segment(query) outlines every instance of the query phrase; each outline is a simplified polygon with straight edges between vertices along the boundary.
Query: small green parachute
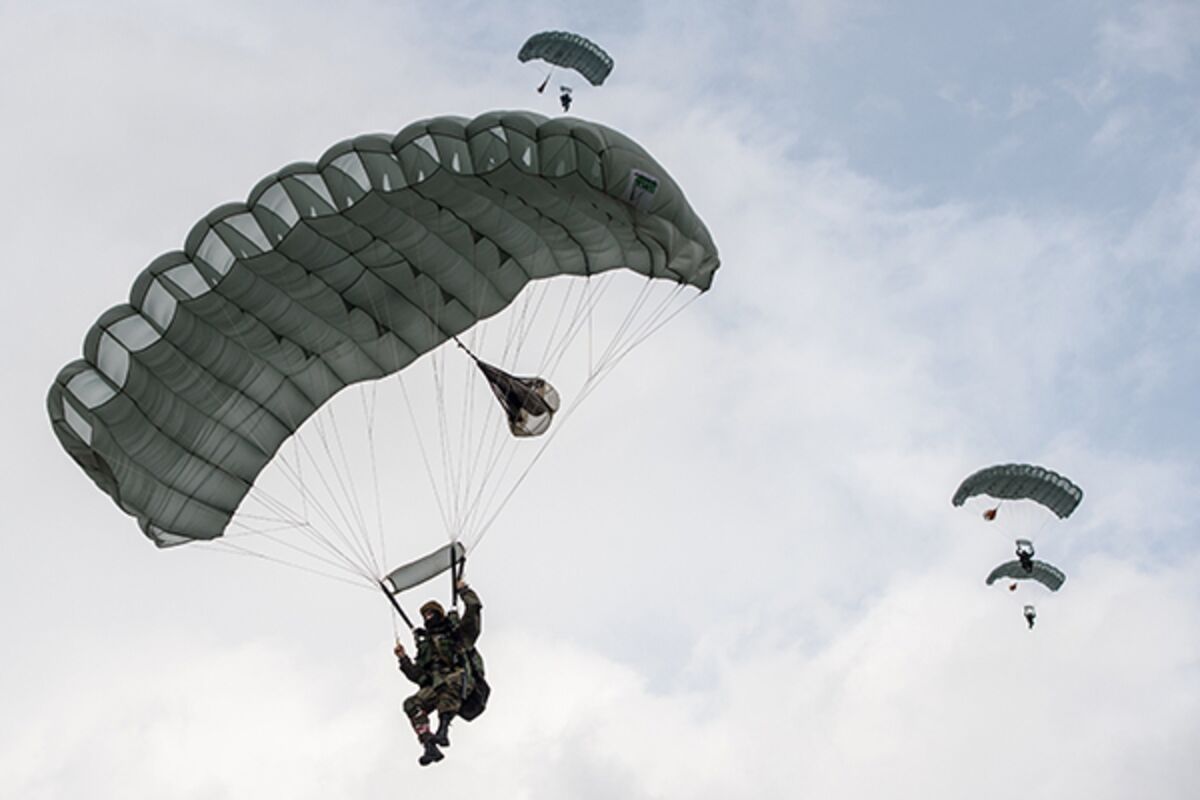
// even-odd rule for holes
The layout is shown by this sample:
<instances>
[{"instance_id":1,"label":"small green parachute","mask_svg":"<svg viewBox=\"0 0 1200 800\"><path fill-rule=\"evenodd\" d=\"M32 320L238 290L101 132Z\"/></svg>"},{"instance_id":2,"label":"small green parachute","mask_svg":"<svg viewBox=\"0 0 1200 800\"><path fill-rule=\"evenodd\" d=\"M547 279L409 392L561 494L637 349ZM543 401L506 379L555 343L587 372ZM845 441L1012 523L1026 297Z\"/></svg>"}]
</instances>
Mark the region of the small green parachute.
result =
<instances>
[{"instance_id":1,"label":"small green parachute","mask_svg":"<svg viewBox=\"0 0 1200 800\"><path fill-rule=\"evenodd\" d=\"M1027 499L1042 505L1062 519L1070 516L1083 498L1083 491L1067 478L1047 468L1030 464L1002 464L981 469L964 480L957 489L952 500L953 506L962 506L967 499L982 494L999 499Z\"/></svg>"},{"instance_id":2,"label":"small green parachute","mask_svg":"<svg viewBox=\"0 0 1200 800\"><path fill-rule=\"evenodd\" d=\"M1066 576L1061 570L1046 562L1033 559L1027 569L1020 560L1014 559L998 566L986 577L986 584L991 585L996 581L1001 579L1022 580L1034 580L1045 586L1051 591L1056 591L1062 586Z\"/></svg>"},{"instance_id":3,"label":"small green parachute","mask_svg":"<svg viewBox=\"0 0 1200 800\"><path fill-rule=\"evenodd\" d=\"M544 61L556 66L574 70L595 86L601 85L613 69L614 63L612 57L595 43L578 34L561 31L548 31L535 34L526 41L518 53L518 58L522 63L535 59Z\"/></svg>"}]
</instances>

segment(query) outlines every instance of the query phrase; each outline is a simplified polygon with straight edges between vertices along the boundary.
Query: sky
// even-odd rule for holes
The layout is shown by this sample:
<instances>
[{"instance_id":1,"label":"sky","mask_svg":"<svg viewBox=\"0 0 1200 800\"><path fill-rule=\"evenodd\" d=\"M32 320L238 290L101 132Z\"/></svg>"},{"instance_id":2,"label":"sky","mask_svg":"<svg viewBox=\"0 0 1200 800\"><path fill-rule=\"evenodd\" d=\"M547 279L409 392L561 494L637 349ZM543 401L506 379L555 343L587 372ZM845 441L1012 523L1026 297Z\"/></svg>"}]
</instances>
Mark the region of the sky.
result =
<instances>
[{"instance_id":1,"label":"sky","mask_svg":"<svg viewBox=\"0 0 1200 800\"><path fill-rule=\"evenodd\" d=\"M320 798L361 796L560 798L874 797L921 798L1193 797L1200 782L1200 527L1197 398L1200 382L1200 7L1188 2L947 3L785 2L274 3L0 2L0 148L9 153L0 203L7 419L0 586L0 795L25 798ZM44 396L61 366L78 356L84 332L157 254L179 247L194 222L275 170L363 132L393 132L428 116L520 108L556 116L556 99L532 91L544 74L514 57L527 35L547 28L579 31L605 46L617 64L603 88L577 87L573 113L628 133L671 172L711 231L723 261L712 288L628 357L572 418L467 565L485 606L481 643L494 696L485 716L453 728L447 760L425 769L399 705L412 688L394 668L392 627L383 600L295 570L188 548L157 551L64 454L50 430ZM961 479L984 465L1012 461L1045 464L1074 479L1086 496L1071 519L1043 527L1037 551L1069 576L1056 595L983 585L1012 543L948 500ZM1022 602L1038 603L1036 629L1021 620Z\"/></svg>"}]
</instances>

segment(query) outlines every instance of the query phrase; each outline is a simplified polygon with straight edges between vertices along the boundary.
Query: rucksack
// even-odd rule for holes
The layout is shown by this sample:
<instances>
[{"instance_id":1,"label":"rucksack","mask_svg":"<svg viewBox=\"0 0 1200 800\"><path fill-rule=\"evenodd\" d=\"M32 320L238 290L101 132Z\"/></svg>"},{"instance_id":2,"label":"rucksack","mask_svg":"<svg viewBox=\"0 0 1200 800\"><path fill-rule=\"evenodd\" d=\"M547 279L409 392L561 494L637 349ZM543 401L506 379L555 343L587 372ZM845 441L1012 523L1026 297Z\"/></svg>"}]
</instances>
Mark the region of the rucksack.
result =
<instances>
[{"instance_id":1,"label":"rucksack","mask_svg":"<svg viewBox=\"0 0 1200 800\"><path fill-rule=\"evenodd\" d=\"M470 721L478 717L485 711L490 694L490 687L485 678L485 671L483 659L476 648L472 647L467 652L467 667L473 677L473 690L462 700L458 715L465 720Z\"/></svg>"}]
</instances>

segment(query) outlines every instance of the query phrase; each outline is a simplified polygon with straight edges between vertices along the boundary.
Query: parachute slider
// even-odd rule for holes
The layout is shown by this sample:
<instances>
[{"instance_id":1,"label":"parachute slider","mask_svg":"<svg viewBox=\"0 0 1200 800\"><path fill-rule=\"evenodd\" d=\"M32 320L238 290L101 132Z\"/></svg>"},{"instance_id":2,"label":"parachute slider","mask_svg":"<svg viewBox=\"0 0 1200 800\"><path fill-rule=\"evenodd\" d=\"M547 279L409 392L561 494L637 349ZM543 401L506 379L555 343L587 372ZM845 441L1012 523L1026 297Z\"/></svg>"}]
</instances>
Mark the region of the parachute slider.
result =
<instances>
[{"instance_id":1,"label":"parachute slider","mask_svg":"<svg viewBox=\"0 0 1200 800\"><path fill-rule=\"evenodd\" d=\"M461 562L465 557L465 548L459 541L440 547L431 553L406 564L400 566L388 573L380 582L384 591L393 596L421 584L454 567L457 562Z\"/></svg>"},{"instance_id":2,"label":"parachute slider","mask_svg":"<svg viewBox=\"0 0 1200 800\"><path fill-rule=\"evenodd\" d=\"M427 555L396 568L379 580L379 586L391 604L410 630L414 630L414 625L397 601L396 595L423 583L450 569L453 578L456 573L456 566L465 563L465 547L459 542L453 542L438 549Z\"/></svg>"}]
</instances>

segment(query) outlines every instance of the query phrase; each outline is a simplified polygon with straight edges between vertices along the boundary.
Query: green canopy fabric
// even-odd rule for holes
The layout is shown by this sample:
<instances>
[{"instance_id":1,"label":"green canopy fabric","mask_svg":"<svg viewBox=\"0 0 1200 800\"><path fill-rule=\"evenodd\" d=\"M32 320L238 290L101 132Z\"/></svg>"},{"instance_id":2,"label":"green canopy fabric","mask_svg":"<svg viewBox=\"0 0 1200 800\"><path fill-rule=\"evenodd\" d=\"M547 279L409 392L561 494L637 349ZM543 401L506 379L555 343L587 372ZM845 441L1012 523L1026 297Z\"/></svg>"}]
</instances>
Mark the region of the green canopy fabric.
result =
<instances>
[{"instance_id":1,"label":"green canopy fabric","mask_svg":"<svg viewBox=\"0 0 1200 800\"><path fill-rule=\"evenodd\" d=\"M1052 591L1057 591L1065 580L1065 574L1057 568L1046 562L1038 560L1033 560L1031 569L1027 571L1018 559L1003 563L996 568L986 577L986 584L991 585L999 579L1023 580L1030 579L1038 581Z\"/></svg>"},{"instance_id":2,"label":"green canopy fabric","mask_svg":"<svg viewBox=\"0 0 1200 800\"><path fill-rule=\"evenodd\" d=\"M952 499L953 506L960 506L971 497L983 494L999 499L1028 499L1045 507L1061 518L1068 518L1082 500L1083 494L1081 489L1064 476L1046 468L1030 464L1002 464L981 469L964 480L956 491Z\"/></svg>"},{"instance_id":3,"label":"green canopy fabric","mask_svg":"<svg viewBox=\"0 0 1200 800\"><path fill-rule=\"evenodd\" d=\"M610 73L614 64L612 57L596 44L581 35L562 31L548 31L535 34L526 41L518 53L518 59L522 62L539 59L558 66L574 70L595 86L601 85Z\"/></svg>"},{"instance_id":4,"label":"green canopy fabric","mask_svg":"<svg viewBox=\"0 0 1200 800\"><path fill-rule=\"evenodd\" d=\"M161 547L220 536L265 464L310 415L345 386L398 372L422 355L508 306L531 282L563 275L587 276L619 268L706 291L720 262L711 235L666 171L636 142L604 125L573 119L550 120L530 112L495 111L472 119L440 117L413 123L394 135L364 135L331 147L317 162L290 165L260 181L244 203L223 204L195 225L182 249L157 257L134 281L128 302L106 311L85 335L82 358L62 368L46 401L54 433L85 473Z\"/></svg>"}]
</instances>

